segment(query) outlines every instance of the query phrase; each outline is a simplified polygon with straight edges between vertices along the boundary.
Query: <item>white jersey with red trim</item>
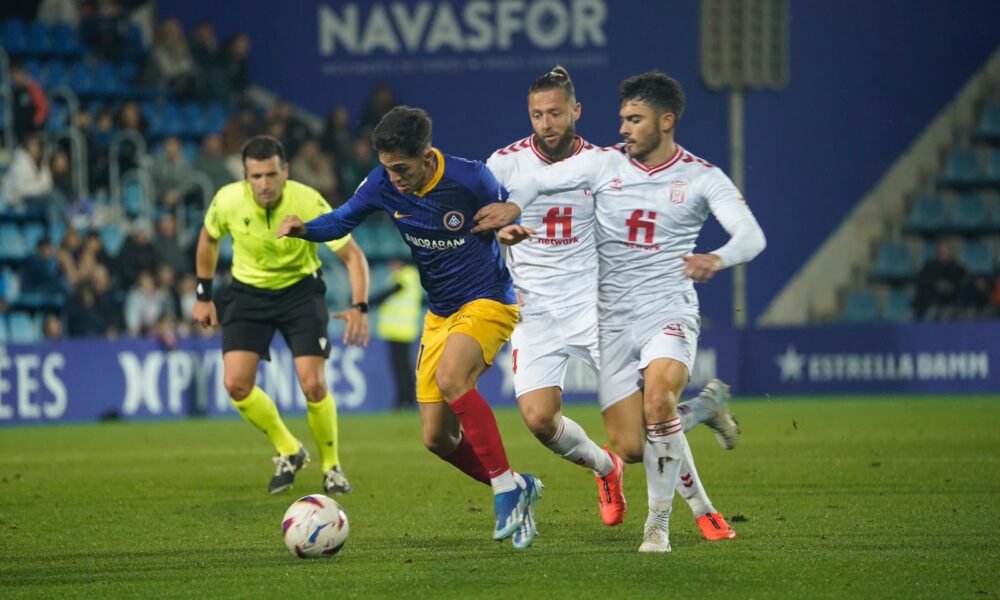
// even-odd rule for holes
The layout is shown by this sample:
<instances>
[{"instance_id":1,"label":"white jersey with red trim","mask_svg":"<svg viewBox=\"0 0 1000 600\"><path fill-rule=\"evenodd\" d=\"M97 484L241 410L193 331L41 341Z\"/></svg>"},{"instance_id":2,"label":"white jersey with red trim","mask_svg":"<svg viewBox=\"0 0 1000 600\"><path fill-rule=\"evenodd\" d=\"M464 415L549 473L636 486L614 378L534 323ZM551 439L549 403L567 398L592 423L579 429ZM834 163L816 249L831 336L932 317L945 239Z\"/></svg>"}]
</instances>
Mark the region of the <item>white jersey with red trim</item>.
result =
<instances>
[{"instance_id":1,"label":"white jersey with red trim","mask_svg":"<svg viewBox=\"0 0 1000 600\"><path fill-rule=\"evenodd\" d=\"M508 263L519 298L523 304L521 311L527 315L595 301L597 286L597 258L594 240L594 203L589 189L569 190L540 197L522 212L521 224L537 231L537 235L509 248ZM552 162L537 148L533 135L494 152L486 163L501 184L507 185L528 173L542 169ZM597 152L596 147L577 136L578 147L573 156Z\"/></svg>"},{"instance_id":2,"label":"white jersey with red trim","mask_svg":"<svg viewBox=\"0 0 1000 600\"><path fill-rule=\"evenodd\" d=\"M697 298L692 280L684 274L685 263L682 258L694 250L697 237L709 214L713 213L732 238L725 246L711 252L721 256L724 268L748 261L762 251L765 243L763 232L737 188L721 170L678 146L673 158L652 168L629 157L620 145L595 152L587 152L525 175L508 184L511 202L530 208L535 197L575 189L589 189L594 195L599 268L599 306L602 323L631 322L663 314L679 304L697 307Z\"/></svg>"}]
</instances>

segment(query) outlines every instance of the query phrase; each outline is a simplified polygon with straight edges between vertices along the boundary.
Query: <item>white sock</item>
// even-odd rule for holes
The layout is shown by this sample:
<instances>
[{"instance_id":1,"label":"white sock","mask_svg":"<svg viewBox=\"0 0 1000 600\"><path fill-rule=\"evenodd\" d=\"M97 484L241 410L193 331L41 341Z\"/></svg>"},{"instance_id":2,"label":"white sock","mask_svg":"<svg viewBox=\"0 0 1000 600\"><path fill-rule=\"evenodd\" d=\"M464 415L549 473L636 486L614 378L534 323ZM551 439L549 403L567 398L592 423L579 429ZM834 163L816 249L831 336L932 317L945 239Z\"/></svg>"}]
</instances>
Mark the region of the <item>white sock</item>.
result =
<instances>
[{"instance_id":1,"label":"white sock","mask_svg":"<svg viewBox=\"0 0 1000 600\"><path fill-rule=\"evenodd\" d=\"M681 466L684 455L684 448L687 444L679 418L664 422L646 425L647 435L643 459L647 479L648 499L650 512L669 513L672 506L673 495L679 483Z\"/></svg>"},{"instance_id":2,"label":"white sock","mask_svg":"<svg viewBox=\"0 0 1000 600\"><path fill-rule=\"evenodd\" d=\"M699 395L694 398L683 402L678 405L678 414L683 426L683 431L687 432L711 418L714 414L714 405L707 400L703 396Z\"/></svg>"},{"instance_id":3,"label":"white sock","mask_svg":"<svg viewBox=\"0 0 1000 600\"><path fill-rule=\"evenodd\" d=\"M563 416L558 430L554 437L544 445L554 452L571 462L590 468L600 477L606 476L614 468L610 455L589 438L581 426L569 418Z\"/></svg>"},{"instance_id":4,"label":"white sock","mask_svg":"<svg viewBox=\"0 0 1000 600\"><path fill-rule=\"evenodd\" d=\"M496 477L491 478L491 485L494 495L513 490L517 487L517 483L515 479L515 473L509 469Z\"/></svg>"},{"instance_id":5,"label":"white sock","mask_svg":"<svg viewBox=\"0 0 1000 600\"><path fill-rule=\"evenodd\" d=\"M696 519L705 514L711 514L716 512L700 480L689 445L685 443L684 445L677 491L683 497L690 507Z\"/></svg>"}]
</instances>

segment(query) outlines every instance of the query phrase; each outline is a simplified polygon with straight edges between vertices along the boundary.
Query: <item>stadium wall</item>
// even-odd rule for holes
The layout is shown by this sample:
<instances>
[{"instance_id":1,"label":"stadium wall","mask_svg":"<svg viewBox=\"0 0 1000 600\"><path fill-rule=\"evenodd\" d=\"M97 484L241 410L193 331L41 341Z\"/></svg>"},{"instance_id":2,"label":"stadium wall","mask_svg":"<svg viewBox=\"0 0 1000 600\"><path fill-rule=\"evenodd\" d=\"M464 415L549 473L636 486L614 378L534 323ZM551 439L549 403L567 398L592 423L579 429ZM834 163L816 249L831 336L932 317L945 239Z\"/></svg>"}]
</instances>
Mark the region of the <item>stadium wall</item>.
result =
<instances>
[{"instance_id":1,"label":"stadium wall","mask_svg":"<svg viewBox=\"0 0 1000 600\"><path fill-rule=\"evenodd\" d=\"M842 326L706 331L700 339L698 356L689 392L694 392L714 377L722 377L740 394L760 396L895 393L997 393L1000 386L1000 322L994 323ZM89 341L64 341L18 346L0 346L0 425L119 419L161 419L200 415L217 416L236 415L223 385L219 339L192 339L170 349L153 340ZM392 378L385 375L387 349L382 341L374 340L367 348L333 346L326 373L342 413L389 411L393 402ZM271 349L272 359L259 370L257 383L271 395L283 412L302 413L306 402L297 382L292 355L280 342ZM506 347L478 387L494 406L514 407L510 349ZM563 386L568 402L595 402L596 377L580 363L572 363Z\"/></svg>"},{"instance_id":2,"label":"stadium wall","mask_svg":"<svg viewBox=\"0 0 1000 600\"><path fill-rule=\"evenodd\" d=\"M250 64L255 82L320 116L339 103L358 116L375 82L388 81L402 102L426 108L435 119L436 143L447 152L485 159L493 150L529 133L524 101L529 82L559 61L570 69L585 109L578 129L595 144L618 142L617 85L623 77L657 67L673 75L686 86L689 104L677 137L682 146L724 168L728 168L728 96L710 91L701 83L699 67L698 1L596 0L433 0L359 1L306 0L278 5L266 0L245 0L236 11L229 3L198 0L173 0L159 4L159 18L178 17L188 28L203 19L214 23L221 37L245 30L254 43ZM754 91L746 95L746 195L769 237L768 251L748 267L748 308L752 321L761 315L772 299L997 46L995 0L971 0L945 5L933 0L842 1L797 0L791 4L789 83L782 91ZM722 326L731 322L731 288L728 274L701 291L706 320ZM715 248L725 237L714 221L699 241L699 248Z\"/></svg>"}]
</instances>

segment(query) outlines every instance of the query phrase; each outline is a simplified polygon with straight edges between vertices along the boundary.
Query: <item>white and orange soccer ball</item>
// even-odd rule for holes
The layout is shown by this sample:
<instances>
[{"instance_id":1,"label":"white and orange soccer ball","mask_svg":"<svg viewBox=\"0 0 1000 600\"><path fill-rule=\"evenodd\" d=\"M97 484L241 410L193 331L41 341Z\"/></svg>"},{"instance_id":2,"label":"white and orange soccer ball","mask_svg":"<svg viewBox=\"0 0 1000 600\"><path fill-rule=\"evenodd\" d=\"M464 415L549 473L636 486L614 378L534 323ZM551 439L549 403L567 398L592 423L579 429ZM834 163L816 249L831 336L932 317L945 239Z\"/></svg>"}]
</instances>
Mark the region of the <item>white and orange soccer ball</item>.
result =
<instances>
[{"instance_id":1,"label":"white and orange soccer ball","mask_svg":"<svg viewBox=\"0 0 1000 600\"><path fill-rule=\"evenodd\" d=\"M291 504L285 513L282 522L282 530L285 543L289 551L300 558L331 557L337 554L345 544L349 533L349 525L346 513L336 501L324 495L314 494L300 498Z\"/></svg>"}]
</instances>

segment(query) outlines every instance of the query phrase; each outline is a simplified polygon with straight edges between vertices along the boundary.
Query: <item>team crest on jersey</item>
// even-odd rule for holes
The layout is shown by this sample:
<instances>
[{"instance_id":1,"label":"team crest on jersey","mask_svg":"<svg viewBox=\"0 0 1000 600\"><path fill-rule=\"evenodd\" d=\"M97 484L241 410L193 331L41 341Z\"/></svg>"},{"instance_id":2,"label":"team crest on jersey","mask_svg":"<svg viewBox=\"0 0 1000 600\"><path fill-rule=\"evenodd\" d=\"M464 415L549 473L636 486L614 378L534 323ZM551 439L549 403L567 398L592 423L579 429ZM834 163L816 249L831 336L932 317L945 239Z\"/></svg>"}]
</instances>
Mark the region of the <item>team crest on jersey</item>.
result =
<instances>
[{"instance_id":1,"label":"team crest on jersey","mask_svg":"<svg viewBox=\"0 0 1000 600\"><path fill-rule=\"evenodd\" d=\"M609 189L615 191L619 191L622 189L623 181L621 178L616 177L611 179L609 186Z\"/></svg>"},{"instance_id":2,"label":"team crest on jersey","mask_svg":"<svg viewBox=\"0 0 1000 600\"><path fill-rule=\"evenodd\" d=\"M681 181L673 181L670 185L670 199L673 204L682 204L685 198L687 185L687 182Z\"/></svg>"},{"instance_id":3,"label":"team crest on jersey","mask_svg":"<svg viewBox=\"0 0 1000 600\"><path fill-rule=\"evenodd\" d=\"M451 231L458 231L464 226L464 217L462 213L458 211L448 211L443 218L443 223L445 228Z\"/></svg>"},{"instance_id":4,"label":"team crest on jersey","mask_svg":"<svg viewBox=\"0 0 1000 600\"><path fill-rule=\"evenodd\" d=\"M684 324L680 322L671 322L666 324L661 328L664 335L682 338L686 338Z\"/></svg>"}]
</instances>

